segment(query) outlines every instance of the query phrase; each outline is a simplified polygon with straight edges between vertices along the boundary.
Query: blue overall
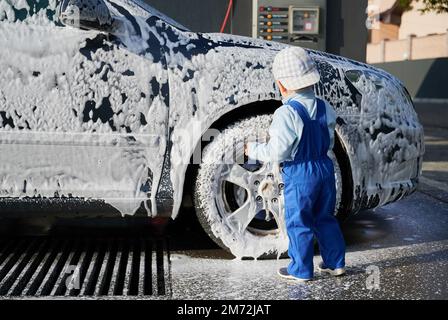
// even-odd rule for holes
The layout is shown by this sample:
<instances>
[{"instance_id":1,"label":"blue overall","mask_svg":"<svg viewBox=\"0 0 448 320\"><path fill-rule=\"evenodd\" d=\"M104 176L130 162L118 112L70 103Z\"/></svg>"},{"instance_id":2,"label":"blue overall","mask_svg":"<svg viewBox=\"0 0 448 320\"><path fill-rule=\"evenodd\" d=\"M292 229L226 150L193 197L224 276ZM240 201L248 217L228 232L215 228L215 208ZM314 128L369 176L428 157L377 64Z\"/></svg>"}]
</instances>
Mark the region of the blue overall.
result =
<instances>
[{"instance_id":1,"label":"blue overall","mask_svg":"<svg viewBox=\"0 0 448 320\"><path fill-rule=\"evenodd\" d=\"M304 125L302 135L293 161L287 161L283 163L282 172L285 188L284 192L285 204L285 217L289 243L288 251L291 261L288 267L288 274L304 279L311 279L313 275L314 237L317 239L324 265L332 269L345 267L345 243L338 222L334 216L336 197L335 179L333 162L327 155L329 148L330 140L326 117L326 109L324 101L317 99L317 110L316 119L312 120L304 106L298 102L293 100L288 103L300 116Z\"/></svg>"}]
</instances>

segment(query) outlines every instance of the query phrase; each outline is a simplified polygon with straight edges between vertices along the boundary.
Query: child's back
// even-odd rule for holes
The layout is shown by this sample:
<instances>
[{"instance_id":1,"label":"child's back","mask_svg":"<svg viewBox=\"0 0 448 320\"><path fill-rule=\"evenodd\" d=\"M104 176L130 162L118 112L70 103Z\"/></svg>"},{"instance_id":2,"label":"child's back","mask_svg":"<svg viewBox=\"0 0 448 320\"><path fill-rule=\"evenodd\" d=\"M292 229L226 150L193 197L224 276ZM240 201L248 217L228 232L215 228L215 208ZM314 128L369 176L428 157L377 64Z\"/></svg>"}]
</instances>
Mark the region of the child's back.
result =
<instances>
[{"instance_id":1,"label":"child's back","mask_svg":"<svg viewBox=\"0 0 448 320\"><path fill-rule=\"evenodd\" d=\"M289 242L288 253L292 260L288 267L279 269L280 276L305 281L313 278L314 237L317 238L323 260L321 270L338 276L345 272L345 244L337 221L334 216L336 199L336 191L333 161L328 156L329 149L333 147L336 114L327 102L315 98L312 86L318 82L320 77L312 61L302 48L288 48L279 53L274 62L274 74L282 94L285 98L284 105L275 112L269 132L271 140L266 144L248 144L247 151L249 157L267 162L274 161L283 162L282 175L284 182L285 218Z\"/></svg>"}]
</instances>

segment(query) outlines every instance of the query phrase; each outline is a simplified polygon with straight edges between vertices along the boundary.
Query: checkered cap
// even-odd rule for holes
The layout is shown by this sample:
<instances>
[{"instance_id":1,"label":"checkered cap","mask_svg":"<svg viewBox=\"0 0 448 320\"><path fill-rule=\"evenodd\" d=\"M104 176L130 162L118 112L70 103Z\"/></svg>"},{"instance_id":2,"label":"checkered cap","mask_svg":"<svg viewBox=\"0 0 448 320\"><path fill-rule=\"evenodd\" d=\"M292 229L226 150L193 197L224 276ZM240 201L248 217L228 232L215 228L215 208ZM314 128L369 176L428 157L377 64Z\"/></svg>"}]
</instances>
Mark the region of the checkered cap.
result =
<instances>
[{"instance_id":1,"label":"checkered cap","mask_svg":"<svg viewBox=\"0 0 448 320\"><path fill-rule=\"evenodd\" d=\"M290 47L285 49L284 49L278 53L274 60L273 69L274 78L282 83L285 88L289 90L297 90L316 84L321 78L313 61L306 51L299 47Z\"/></svg>"}]
</instances>

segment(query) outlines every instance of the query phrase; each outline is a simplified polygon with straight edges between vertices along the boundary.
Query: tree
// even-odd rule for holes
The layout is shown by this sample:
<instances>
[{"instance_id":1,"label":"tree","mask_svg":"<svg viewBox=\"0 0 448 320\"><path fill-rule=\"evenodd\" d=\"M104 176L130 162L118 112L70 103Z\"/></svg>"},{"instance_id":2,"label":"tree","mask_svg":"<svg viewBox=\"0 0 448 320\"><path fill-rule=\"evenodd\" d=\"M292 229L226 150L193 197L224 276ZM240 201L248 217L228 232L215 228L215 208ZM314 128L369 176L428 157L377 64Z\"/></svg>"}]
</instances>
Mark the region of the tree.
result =
<instances>
[{"instance_id":1,"label":"tree","mask_svg":"<svg viewBox=\"0 0 448 320\"><path fill-rule=\"evenodd\" d=\"M418 2L423 2L424 6L423 8L419 10L423 13L431 12L442 13L448 13L448 0L415 0ZM412 8L412 0L399 0L398 5L404 10L411 10Z\"/></svg>"}]
</instances>

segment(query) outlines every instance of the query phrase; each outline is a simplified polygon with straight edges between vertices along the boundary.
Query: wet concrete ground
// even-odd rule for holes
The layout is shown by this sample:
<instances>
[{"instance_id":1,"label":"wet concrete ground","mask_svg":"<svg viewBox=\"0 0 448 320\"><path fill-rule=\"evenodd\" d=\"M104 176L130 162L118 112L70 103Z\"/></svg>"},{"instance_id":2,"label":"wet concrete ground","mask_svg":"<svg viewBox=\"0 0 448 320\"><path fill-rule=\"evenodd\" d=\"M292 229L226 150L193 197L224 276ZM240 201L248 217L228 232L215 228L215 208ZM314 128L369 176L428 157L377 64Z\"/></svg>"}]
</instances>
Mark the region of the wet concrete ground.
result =
<instances>
[{"instance_id":1,"label":"wet concrete ground","mask_svg":"<svg viewBox=\"0 0 448 320\"><path fill-rule=\"evenodd\" d=\"M323 276L316 272L314 281L303 284L279 278L276 274L277 268L288 265L289 259L253 261L234 260L232 256L212 243L197 225L193 223L181 230L174 224L173 251L171 255L172 290L174 299L372 299L448 299L448 130L440 128L425 128L427 152L423 169L423 179L417 192L401 201L380 208L359 213L344 223L343 230L347 247L347 275L340 278L334 278ZM321 261L317 254L314 260L316 264ZM181 218L178 222L185 225Z\"/></svg>"},{"instance_id":2,"label":"wet concrete ground","mask_svg":"<svg viewBox=\"0 0 448 320\"><path fill-rule=\"evenodd\" d=\"M288 265L289 259L253 261L234 260L230 255L218 248L180 250L171 254L171 262L172 290L174 299L369 299L448 299L448 204L418 192L403 201L378 209L361 213L348 220L343 227L347 248L347 275L340 278L333 278L316 273L314 281L304 284L296 283L279 278L276 274L277 268ZM196 235L195 241L201 241L200 236ZM316 254L315 265L320 259Z\"/></svg>"}]
</instances>

